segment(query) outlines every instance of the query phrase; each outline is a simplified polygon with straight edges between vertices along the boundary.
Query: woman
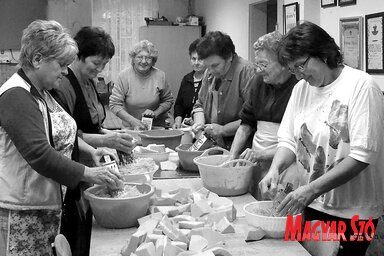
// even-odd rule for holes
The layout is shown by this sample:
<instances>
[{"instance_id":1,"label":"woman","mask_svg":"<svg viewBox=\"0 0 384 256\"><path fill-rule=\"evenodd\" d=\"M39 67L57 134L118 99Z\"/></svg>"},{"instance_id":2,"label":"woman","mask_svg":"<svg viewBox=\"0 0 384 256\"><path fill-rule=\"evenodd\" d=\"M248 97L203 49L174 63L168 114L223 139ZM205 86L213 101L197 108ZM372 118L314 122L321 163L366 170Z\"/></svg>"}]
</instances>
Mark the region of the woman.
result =
<instances>
[{"instance_id":1,"label":"woman","mask_svg":"<svg viewBox=\"0 0 384 256\"><path fill-rule=\"evenodd\" d=\"M92 183L106 184L113 188L121 185L121 178L120 174L110 169L103 167L90 168L69 160L76 137L76 123L51 96L48 91L57 86L62 78L67 72L67 67L75 58L77 51L77 45L60 24L54 21L46 21L38 20L31 23L23 32L21 43L20 63L21 69L0 87L0 135L2 156L0 160L0 219L1 223L0 236L0 255L51 255L51 244L58 233L59 229L63 192L60 184L74 189L81 181ZM80 149L92 154L95 160L102 152L96 150L79 140Z\"/></svg>"},{"instance_id":2,"label":"woman","mask_svg":"<svg viewBox=\"0 0 384 256\"><path fill-rule=\"evenodd\" d=\"M204 130L206 134L214 139L223 147L230 148L235 133L240 124L240 120L238 115L250 89L249 80L256 74L252 64L238 56L235 51L235 47L230 37L222 32L216 31L206 34L197 45L197 52L200 59L202 59L207 69L203 78L202 84L197 101L193 108L192 113L194 122L193 129L196 132L200 130Z\"/></svg>"},{"instance_id":3,"label":"woman","mask_svg":"<svg viewBox=\"0 0 384 256\"><path fill-rule=\"evenodd\" d=\"M184 76L178 93L174 108L174 117L175 115L174 128L176 129L180 128L182 123L184 119L189 120L192 110L192 108L196 101L198 97L198 93L200 89L203 75L206 69L203 62L199 59L196 51L196 47L200 39L197 39L191 43L189 47L189 52L190 60L193 70L193 71Z\"/></svg>"},{"instance_id":4,"label":"woman","mask_svg":"<svg viewBox=\"0 0 384 256\"><path fill-rule=\"evenodd\" d=\"M117 84L115 84L110 97L110 105L111 111L119 117L123 122L123 126L133 129L146 129L146 127L141 121L142 117L144 116L153 118L153 125L165 127L165 121L169 118L168 113L173 103L173 97L167 81L164 72L154 67L158 57L158 52L152 43L147 40L143 40L133 46L129 54L132 60L131 66L120 73Z\"/></svg>"},{"instance_id":5,"label":"woman","mask_svg":"<svg viewBox=\"0 0 384 256\"><path fill-rule=\"evenodd\" d=\"M102 28L96 27L84 27L79 30L74 38L78 46L79 51L74 62L70 64L67 74L62 80L59 86L55 91L60 100L67 108L77 122L79 133L83 140L94 147L109 147L129 154L132 147L132 139L129 134L122 132L115 132L102 128L102 124L106 116L104 107L99 97L93 81L103 70L105 66L113 56L115 52L115 48L111 37Z\"/></svg>"},{"instance_id":6,"label":"woman","mask_svg":"<svg viewBox=\"0 0 384 256\"><path fill-rule=\"evenodd\" d=\"M282 38L281 34L276 31L260 37L253 45L255 53L255 64L258 75L253 77L250 81L252 87L248 98L241 110L239 116L241 120L241 124L236 133L231 149L231 158L234 159L238 158L245 159L257 164L257 169L253 171L253 176L250 189L253 196L259 200L263 199L258 190L258 184L268 171L270 165L277 148L277 132L293 88L298 81L290 71L279 63L277 51ZM296 171L293 165L287 173L290 177L286 177L284 181L296 183ZM255 132L253 139L252 148L243 149L249 137L255 129Z\"/></svg>"},{"instance_id":7,"label":"woman","mask_svg":"<svg viewBox=\"0 0 384 256\"><path fill-rule=\"evenodd\" d=\"M105 129L101 126L106 116L104 107L100 100L93 81L113 56L115 51L114 45L110 36L102 28L96 27L84 27L79 30L74 38L77 44L79 50L76 58L69 66L67 75L62 78L59 87L55 88L54 92L57 100L61 103L74 118L78 127L78 134L85 142L94 147L106 147L119 150L126 153L130 153L132 146L132 137L124 132L116 132ZM88 186L83 186L74 190L68 190L64 202L65 218L62 218L61 232L67 237L74 256L79 255L88 255L89 251L92 223L92 212L89 206L81 196L81 192ZM93 164L85 159L80 159L80 162L89 165ZM79 160L79 156L73 156L73 160Z\"/></svg>"},{"instance_id":8,"label":"woman","mask_svg":"<svg viewBox=\"0 0 384 256\"><path fill-rule=\"evenodd\" d=\"M320 27L310 22L305 22L290 30L282 42L282 47L279 52L279 58L286 64L297 79L302 79L294 88L278 133L279 145L269 172L260 183L261 191L266 192L273 192L279 173L296 160L298 169L304 171L306 183L288 195L277 209L281 215L288 213L294 214L304 211L305 220L342 221L348 225L344 234L348 241L341 241L340 255L364 255L370 242L365 238L361 241L350 241L350 235L354 235L351 226L351 218L357 214L360 220L373 219L374 226L383 212L384 153L382 132L384 128L384 102L381 90L370 75L362 71L354 69L343 64L343 59L339 48L332 37Z\"/></svg>"}]
</instances>

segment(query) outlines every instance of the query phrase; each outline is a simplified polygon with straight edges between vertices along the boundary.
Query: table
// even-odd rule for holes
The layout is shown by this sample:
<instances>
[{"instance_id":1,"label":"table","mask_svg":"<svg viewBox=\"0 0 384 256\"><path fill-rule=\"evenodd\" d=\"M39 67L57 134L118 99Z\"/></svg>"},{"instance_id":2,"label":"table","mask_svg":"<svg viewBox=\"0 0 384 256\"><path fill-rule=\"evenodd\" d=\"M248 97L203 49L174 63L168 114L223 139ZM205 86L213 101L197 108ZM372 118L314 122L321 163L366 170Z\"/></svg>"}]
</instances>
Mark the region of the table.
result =
<instances>
[{"instance_id":1,"label":"table","mask_svg":"<svg viewBox=\"0 0 384 256\"><path fill-rule=\"evenodd\" d=\"M297 241L286 241L279 239L263 239L259 241L246 243L244 240L247 232L247 225L243 208L244 205L255 200L249 193L244 195L235 197L227 197L233 201L237 211L237 219L233 222L236 234L226 234L227 241L225 243L225 247L231 252L233 256L248 256L261 255L269 256L273 255L286 256L311 256ZM101 227L94 221L91 242L91 256L119 256L121 249L129 238L136 230L136 228L120 229L106 229ZM187 178L185 179L176 179L154 180L153 185L165 191L169 191L179 188L190 188L193 190L197 190L203 186L200 178Z\"/></svg>"}]
</instances>

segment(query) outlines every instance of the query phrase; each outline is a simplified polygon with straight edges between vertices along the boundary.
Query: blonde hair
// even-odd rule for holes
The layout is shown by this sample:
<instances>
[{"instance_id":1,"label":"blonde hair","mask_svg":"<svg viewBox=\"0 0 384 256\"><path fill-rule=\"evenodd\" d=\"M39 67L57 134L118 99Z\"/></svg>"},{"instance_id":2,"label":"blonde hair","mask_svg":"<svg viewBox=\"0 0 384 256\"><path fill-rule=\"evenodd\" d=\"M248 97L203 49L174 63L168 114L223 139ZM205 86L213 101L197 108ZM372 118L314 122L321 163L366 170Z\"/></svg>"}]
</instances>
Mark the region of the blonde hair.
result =
<instances>
[{"instance_id":1,"label":"blonde hair","mask_svg":"<svg viewBox=\"0 0 384 256\"><path fill-rule=\"evenodd\" d=\"M40 54L43 60L48 61L56 60L63 66L68 65L75 60L78 51L77 44L67 31L57 22L52 20L48 21L44 20L36 20L29 24L27 28L23 30L23 33L21 41L21 53L19 59L21 68L28 69L32 69L33 67L32 60L36 54Z\"/></svg>"},{"instance_id":2,"label":"blonde hair","mask_svg":"<svg viewBox=\"0 0 384 256\"><path fill-rule=\"evenodd\" d=\"M130 49L129 55L133 61L137 54L144 50L148 52L150 57L152 58L152 64L153 66L156 62L158 58L158 51L150 41L146 40L142 40L134 45L131 50Z\"/></svg>"}]
</instances>

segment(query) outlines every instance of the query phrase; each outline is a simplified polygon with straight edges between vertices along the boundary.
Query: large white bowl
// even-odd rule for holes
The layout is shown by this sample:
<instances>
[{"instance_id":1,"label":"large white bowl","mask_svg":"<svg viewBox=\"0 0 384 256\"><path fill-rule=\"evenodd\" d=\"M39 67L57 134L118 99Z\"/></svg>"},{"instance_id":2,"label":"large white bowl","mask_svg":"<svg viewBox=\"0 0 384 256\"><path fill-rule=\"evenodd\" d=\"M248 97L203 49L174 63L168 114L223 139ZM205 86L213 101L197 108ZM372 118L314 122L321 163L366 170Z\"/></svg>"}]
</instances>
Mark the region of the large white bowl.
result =
<instances>
[{"instance_id":1,"label":"large white bowl","mask_svg":"<svg viewBox=\"0 0 384 256\"><path fill-rule=\"evenodd\" d=\"M259 202L254 202L246 204L243 208L245 213L246 219L249 225L262 228L266 232L269 237L276 238L283 238L285 233L287 217L276 217L260 215L255 213L258 209L267 210L272 208L273 202L271 201L257 201ZM295 222L298 215L293 215L294 224Z\"/></svg>"},{"instance_id":2,"label":"large white bowl","mask_svg":"<svg viewBox=\"0 0 384 256\"><path fill-rule=\"evenodd\" d=\"M151 196L155 193L155 189L152 185L148 184L126 183L129 184L136 185L139 191L144 194L136 197L126 198L105 198L96 196L95 193L106 188L105 186L96 185L84 191L85 198L89 201L95 218L99 225L106 228L129 228L138 224L137 219L146 215L148 210Z\"/></svg>"}]
</instances>

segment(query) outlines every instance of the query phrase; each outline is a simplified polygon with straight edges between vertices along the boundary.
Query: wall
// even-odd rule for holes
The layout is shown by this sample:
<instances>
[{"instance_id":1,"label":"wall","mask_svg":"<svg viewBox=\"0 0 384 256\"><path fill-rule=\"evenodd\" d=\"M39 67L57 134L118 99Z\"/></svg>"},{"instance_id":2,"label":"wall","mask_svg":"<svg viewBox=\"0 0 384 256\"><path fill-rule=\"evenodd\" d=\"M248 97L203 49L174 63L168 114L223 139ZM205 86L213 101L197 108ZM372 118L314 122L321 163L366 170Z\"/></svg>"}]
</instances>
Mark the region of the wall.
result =
<instances>
[{"instance_id":1,"label":"wall","mask_svg":"<svg viewBox=\"0 0 384 256\"><path fill-rule=\"evenodd\" d=\"M235 44L236 51L242 58L248 59L249 29L249 4L257 2L266 2L262 0L235 0L237 1L229 0L194 0L193 7L194 14L203 16L207 27L207 32L217 30L223 31L229 35Z\"/></svg>"},{"instance_id":2,"label":"wall","mask_svg":"<svg viewBox=\"0 0 384 256\"><path fill-rule=\"evenodd\" d=\"M356 5L341 7L338 6L325 8L320 8L320 25L334 38L337 43L339 43L339 19L342 18L348 17L363 16L364 24L364 30L365 28L365 15L384 11L384 0L365 0L363 1L357 1ZM384 89L384 74L382 75L372 75L383 91ZM365 68L365 49L363 50L364 62L364 70ZM365 40L365 34L364 36L364 42ZM365 42L363 45L365 46Z\"/></svg>"},{"instance_id":3,"label":"wall","mask_svg":"<svg viewBox=\"0 0 384 256\"><path fill-rule=\"evenodd\" d=\"M52 19L57 21L70 30L73 35L83 26L92 26L92 5L91 0L48 0L48 8L47 13L48 19Z\"/></svg>"}]
</instances>

